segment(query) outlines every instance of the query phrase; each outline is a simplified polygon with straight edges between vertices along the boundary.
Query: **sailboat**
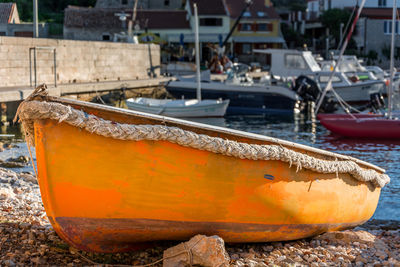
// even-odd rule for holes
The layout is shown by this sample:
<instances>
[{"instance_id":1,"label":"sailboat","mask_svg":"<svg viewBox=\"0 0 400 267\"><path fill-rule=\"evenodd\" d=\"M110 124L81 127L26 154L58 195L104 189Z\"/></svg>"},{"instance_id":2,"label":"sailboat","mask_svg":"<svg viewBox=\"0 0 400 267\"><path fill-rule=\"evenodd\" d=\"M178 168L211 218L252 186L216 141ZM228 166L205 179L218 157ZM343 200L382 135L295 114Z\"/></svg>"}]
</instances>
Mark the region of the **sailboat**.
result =
<instances>
[{"instance_id":1,"label":"sailboat","mask_svg":"<svg viewBox=\"0 0 400 267\"><path fill-rule=\"evenodd\" d=\"M196 61L197 99L183 99L179 100L165 99L162 100L149 98L131 98L126 100L127 107L130 109L159 115L163 115L173 117L182 117L186 118L191 117L223 117L225 114L229 104L229 100L224 100L220 99L214 100L201 100L200 64L199 43L199 33L198 18L197 5L194 3L195 27L195 39Z\"/></svg>"},{"instance_id":2,"label":"sailboat","mask_svg":"<svg viewBox=\"0 0 400 267\"><path fill-rule=\"evenodd\" d=\"M386 115L378 114L318 114L317 117L320 121L322 125L333 133L348 137L361 138L385 138L396 139L400 138L400 120L392 115L392 103L394 72L394 40L397 5L397 0L395 0L393 6L392 31L391 47L390 70L390 83L388 87L388 111ZM366 0L363 0L359 9L358 14L353 23L353 26L348 35L346 41L350 38L352 32ZM339 63L344 51L347 43L345 42L342 48L341 54L338 61ZM316 111L318 111L319 104L317 105ZM323 98L324 94L320 97Z\"/></svg>"}]
</instances>

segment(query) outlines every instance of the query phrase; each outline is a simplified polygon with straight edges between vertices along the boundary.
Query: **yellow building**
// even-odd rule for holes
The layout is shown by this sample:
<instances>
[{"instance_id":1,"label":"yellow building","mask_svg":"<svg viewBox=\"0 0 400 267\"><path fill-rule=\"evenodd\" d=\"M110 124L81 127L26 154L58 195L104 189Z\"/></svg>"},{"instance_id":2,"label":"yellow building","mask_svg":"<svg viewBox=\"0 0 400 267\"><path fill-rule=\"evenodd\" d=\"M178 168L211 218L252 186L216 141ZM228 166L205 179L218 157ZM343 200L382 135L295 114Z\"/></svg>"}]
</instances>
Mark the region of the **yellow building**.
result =
<instances>
[{"instance_id":1,"label":"yellow building","mask_svg":"<svg viewBox=\"0 0 400 267\"><path fill-rule=\"evenodd\" d=\"M258 61L262 64L269 65L270 59L263 56L253 54L253 49L277 48L281 48L285 46L285 41L282 36L280 28L280 17L276 12L270 0L253 0L253 2L243 15L238 25L232 35L232 50L235 56L242 62ZM229 14L232 27L246 5L244 1L239 1L225 1Z\"/></svg>"}]
</instances>

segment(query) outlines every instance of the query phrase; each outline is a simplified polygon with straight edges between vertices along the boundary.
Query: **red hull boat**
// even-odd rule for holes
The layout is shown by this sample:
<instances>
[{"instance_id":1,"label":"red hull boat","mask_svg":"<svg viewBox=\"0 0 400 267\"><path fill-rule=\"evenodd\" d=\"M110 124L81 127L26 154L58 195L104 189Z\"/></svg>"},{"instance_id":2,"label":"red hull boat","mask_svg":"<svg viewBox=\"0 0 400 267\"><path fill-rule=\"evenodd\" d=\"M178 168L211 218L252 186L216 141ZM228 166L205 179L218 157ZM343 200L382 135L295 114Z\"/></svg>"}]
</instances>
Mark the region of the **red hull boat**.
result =
<instances>
[{"instance_id":1,"label":"red hull boat","mask_svg":"<svg viewBox=\"0 0 400 267\"><path fill-rule=\"evenodd\" d=\"M347 114L319 114L317 117L320 121L322 125L333 133L348 137L363 138L375 138L400 139L400 120L395 119L391 120L385 118L381 115L375 114L354 114L354 117Z\"/></svg>"},{"instance_id":2,"label":"red hull boat","mask_svg":"<svg viewBox=\"0 0 400 267\"><path fill-rule=\"evenodd\" d=\"M396 119L392 119L392 99L394 90L394 59L395 37L395 31L396 13L397 9L396 5L396 1L393 2L392 23L391 45L390 62L390 81L387 94L388 96L388 103L387 103L389 118L382 115L368 114L358 114L354 115L340 114L320 114L317 116L323 126L332 132L343 136L357 138L375 138L396 139L400 139L400 120ZM355 27L366 0L362 0L356 16L341 49L339 57L333 71L339 64L348 42ZM318 102L315 113L317 113L319 108L328 89L331 89L332 77L334 76L331 76L328 83L321 96ZM374 102L380 106L382 104L379 98L374 97ZM342 106L346 105L349 107L345 102L337 97ZM395 85L398 89L398 84Z\"/></svg>"}]
</instances>

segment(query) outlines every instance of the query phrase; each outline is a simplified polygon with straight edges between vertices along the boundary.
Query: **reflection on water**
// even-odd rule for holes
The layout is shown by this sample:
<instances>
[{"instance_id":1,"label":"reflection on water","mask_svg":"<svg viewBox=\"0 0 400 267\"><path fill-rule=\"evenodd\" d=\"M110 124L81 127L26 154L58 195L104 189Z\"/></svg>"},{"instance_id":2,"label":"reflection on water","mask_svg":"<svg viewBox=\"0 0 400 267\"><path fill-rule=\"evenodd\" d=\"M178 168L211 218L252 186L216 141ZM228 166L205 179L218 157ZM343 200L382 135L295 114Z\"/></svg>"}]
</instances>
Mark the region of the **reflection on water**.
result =
<instances>
[{"instance_id":1,"label":"reflection on water","mask_svg":"<svg viewBox=\"0 0 400 267\"><path fill-rule=\"evenodd\" d=\"M6 126L4 125L0 126L0 141L1 143L0 147L3 147L3 145L12 144L11 148L7 148L0 152L0 160L6 161L8 159L13 158L17 158L20 156L25 156L29 155L29 153L26 144L23 139L23 136L20 124L14 125ZM30 165L20 168L13 168L14 171L21 172L33 172L32 164L28 164ZM33 147L31 150L33 155L35 161L35 151Z\"/></svg>"},{"instance_id":2,"label":"reflection on water","mask_svg":"<svg viewBox=\"0 0 400 267\"><path fill-rule=\"evenodd\" d=\"M380 201L377 209L374 215L374 219L386 219L399 220L400 216L400 144L400 140L385 140L357 139L352 139L344 138L332 135L325 132L320 138L319 147L328 150L337 152L342 154L346 154L374 164L385 169L391 180L390 184L384 187L382 191Z\"/></svg>"},{"instance_id":3,"label":"reflection on water","mask_svg":"<svg viewBox=\"0 0 400 267\"><path fill-rule=\"evenodd\" d=\"M312 146L330 151L355 157L376 165L385 169L391 178L391 183L387 186L383 188L380 201L377 210L374 215L374 219L384 219L399 220L400 214L400 140L380 140L352 139L342 138L331 134L315 120L315 116L308 114L295 114L291 116L228 116L224 118L190 119L193 121L250 132L282 139ZM16 144L15 148L4 151L0 153L0 159L5 160L11 157L17 157L21 155L28 155L28 151L25 143L23 143L22 136L19 126L6 127L0 129L2 134L14 134L15 136L11 138L2 138L0 134L0 142L6 143L9 142ZM17 169L17 171L32 171L31 167Z\"/></svg>"},{"instance_id":4,"label":"reflection on water","mask_svg":"<svg viewBox=\"0 0 400 267\"><path fill-rule=\"evenodd\" d=\"M4 140L9 141L13 140L18 141L16 140L22 141L23 137L20 123L16 125L0 125L0 138L1 138L5 139L0 141L3 142L4 142Z\"/></svg>"}]
</instances>

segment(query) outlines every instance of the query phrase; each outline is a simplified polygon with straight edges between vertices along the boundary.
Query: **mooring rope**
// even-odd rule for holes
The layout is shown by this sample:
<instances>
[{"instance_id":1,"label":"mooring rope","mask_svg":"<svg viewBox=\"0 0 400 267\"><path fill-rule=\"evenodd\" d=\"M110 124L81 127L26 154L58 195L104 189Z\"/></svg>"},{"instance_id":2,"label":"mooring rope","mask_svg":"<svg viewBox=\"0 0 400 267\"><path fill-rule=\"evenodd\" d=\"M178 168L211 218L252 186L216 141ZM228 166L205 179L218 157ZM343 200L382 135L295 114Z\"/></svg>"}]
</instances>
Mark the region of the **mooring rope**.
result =
<instances>
[{"instance_id":1,"label":"mooring rope","mask_svg":"<svg viewBox=\"0 0 400 267\"><path fill-rule=\"evenodd\" d=\"M196 133L178 128L161 125L142 125L126 124L105 120L96 116L60 103L34 100L34 94L38 95L42 97L46 96L46 89L37 87L32 97L27 98L19 107L16 115L22 123L25 131L28 144L34 145L34 129L33 124L34 120L50 119L66 123L73 126L101 136L122 140L127 140L140 141L144 140L159 141L168 141L183 146L211 152L242 159L255 160L279 160L297 166L297 172L303 168L320 173L324 173L343 174L348 173L356 179L363 182L372 182L375 186L382 187L389 183L390 179L388 175L379 173L375 170L362 168L355 162L351 160L327 160L321 159L299 152L289 149L281 145L265 145L251 144L224 139Z\"/></svg>"}]
</instances>

